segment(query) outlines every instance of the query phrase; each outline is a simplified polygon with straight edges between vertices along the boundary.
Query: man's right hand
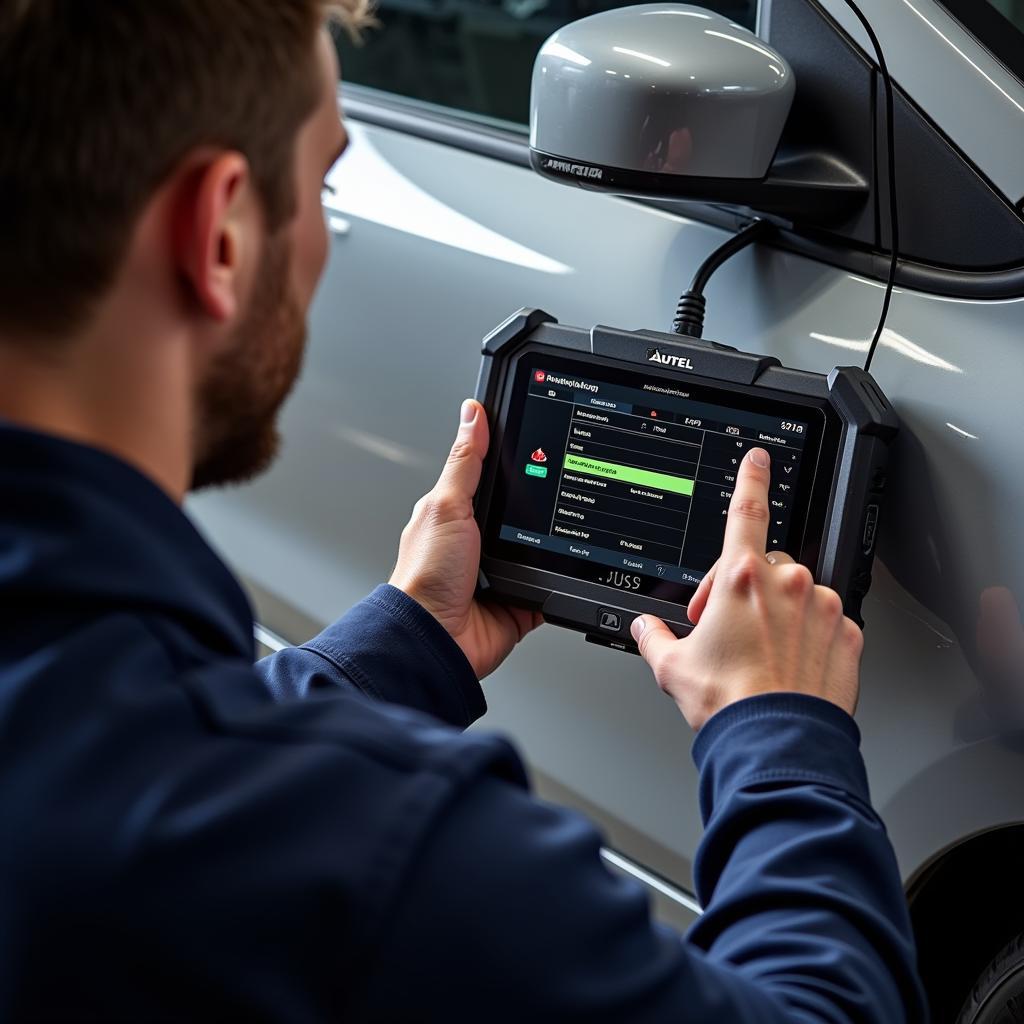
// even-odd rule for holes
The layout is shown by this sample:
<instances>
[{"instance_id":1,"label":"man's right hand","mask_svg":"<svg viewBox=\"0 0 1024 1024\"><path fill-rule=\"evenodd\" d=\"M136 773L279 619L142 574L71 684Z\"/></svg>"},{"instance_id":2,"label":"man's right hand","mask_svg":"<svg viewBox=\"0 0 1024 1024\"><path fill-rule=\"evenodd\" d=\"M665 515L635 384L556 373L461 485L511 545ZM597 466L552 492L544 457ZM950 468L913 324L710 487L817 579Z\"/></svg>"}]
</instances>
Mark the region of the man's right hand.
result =
<instances>
[{"instance_id":1,"label":"man's right hand","mask_svg":"<svg viewBox=\"0 0 1024 1024\"><path fill-rule=\"evenodd\" d=\"M697 730L721 708L748 697L771 692L796 692L827 699L852 715L859 691L859 665L863 642L861 630L844 615L839 594L815 583L809 570L782 552L766 553L769 513L770 460L767 452L754 448L741 463L729 511L722 556L695 593L687 611L696 628L688 637L678 640L658 618L646 614L632 623L632 634L663 691L672 696L690 725Z\"/></svg>"}]
</instances>

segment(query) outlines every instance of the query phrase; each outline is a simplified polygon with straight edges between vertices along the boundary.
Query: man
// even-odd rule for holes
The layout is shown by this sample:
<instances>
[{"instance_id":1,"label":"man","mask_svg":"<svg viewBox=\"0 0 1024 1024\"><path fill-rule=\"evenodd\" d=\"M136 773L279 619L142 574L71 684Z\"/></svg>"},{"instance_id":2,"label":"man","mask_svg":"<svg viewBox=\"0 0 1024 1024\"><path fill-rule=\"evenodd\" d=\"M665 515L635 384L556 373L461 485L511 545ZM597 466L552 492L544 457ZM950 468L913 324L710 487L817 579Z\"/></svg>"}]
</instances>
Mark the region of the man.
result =
<instances>
[{"instance_id":1,"label":"man","mask_svg":"<svg viewBox=\"0 0 1024 1024\"><path fill-rule=\"evenodd\" d=\"M265 467L276 448L274 417L300 366L304 317L326 257L321 181L346 144L336 105L337 70L317 0L0 0L0 694L0 1019L194 1020L886 1022L922 1019L910 932L893 855L868 797L853 713L862 640L835 597L782 557L766 561L767 455L752 452L738 478L722 559L688 609L697 629L683 642L646 616L633 631L661 686L694 727L707 831L695 870L707 911L686 941L651 923L644 894L602 867L597 832L579 817L531 799L518 755L500 737L460 731L486 710L479 683L539 621L529 613L474 601L480 539L470 510L489 436L480 407L468 401L449 461L403 533L393 579L310 643L253 665L252 615L237 583L180 512L188 488L243 479ZM339 16L357 26L366 14L351 0Z\"/></svg>"}]
</instances>

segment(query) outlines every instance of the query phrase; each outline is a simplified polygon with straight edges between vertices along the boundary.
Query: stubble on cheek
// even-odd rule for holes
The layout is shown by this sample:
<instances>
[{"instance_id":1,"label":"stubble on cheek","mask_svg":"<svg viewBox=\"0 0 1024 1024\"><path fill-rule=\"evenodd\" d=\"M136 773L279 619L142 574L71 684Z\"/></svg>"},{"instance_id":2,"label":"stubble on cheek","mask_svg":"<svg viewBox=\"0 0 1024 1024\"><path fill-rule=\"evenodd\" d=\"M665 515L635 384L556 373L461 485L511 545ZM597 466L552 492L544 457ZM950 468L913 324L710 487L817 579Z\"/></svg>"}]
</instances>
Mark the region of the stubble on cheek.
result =
<instances>
[{"instance_id":1,"label":"stubble on cheek","mask_svg":"<svg viewBox=\"0 0 1024 1024\"><path fill-rule=\"evenodd\" d=\"M300 372L306 336L304 313L290 286L291 248L283 238L269 242L256 281L250 306L228 349L211 364L198 396L195 454L192 489L245 482L267 469L280 449L277 415Z\"/></svg>"}]
</instances>

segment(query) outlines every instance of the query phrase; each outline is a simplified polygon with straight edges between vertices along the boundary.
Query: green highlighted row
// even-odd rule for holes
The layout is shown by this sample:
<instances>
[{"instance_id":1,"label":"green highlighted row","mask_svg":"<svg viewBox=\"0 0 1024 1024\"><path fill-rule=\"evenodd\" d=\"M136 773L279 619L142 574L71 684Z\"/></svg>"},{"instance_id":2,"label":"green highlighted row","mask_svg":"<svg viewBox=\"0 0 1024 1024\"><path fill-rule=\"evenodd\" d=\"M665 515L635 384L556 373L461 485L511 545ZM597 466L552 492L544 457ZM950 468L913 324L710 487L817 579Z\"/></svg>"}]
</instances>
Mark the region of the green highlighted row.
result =
<instances>
[{"instance_id":1,"label":"green highlighted row","mask_svg":"<svg viewBox=\"0 0 1024 1024\"><path fill-rule=\"evenodd\" d=\"M597 477L601 477L684 495L691 496L694 489L694 483L691 479L588 459L566 454L564 462L565 469Z\"/></svg>"}]
</instances>

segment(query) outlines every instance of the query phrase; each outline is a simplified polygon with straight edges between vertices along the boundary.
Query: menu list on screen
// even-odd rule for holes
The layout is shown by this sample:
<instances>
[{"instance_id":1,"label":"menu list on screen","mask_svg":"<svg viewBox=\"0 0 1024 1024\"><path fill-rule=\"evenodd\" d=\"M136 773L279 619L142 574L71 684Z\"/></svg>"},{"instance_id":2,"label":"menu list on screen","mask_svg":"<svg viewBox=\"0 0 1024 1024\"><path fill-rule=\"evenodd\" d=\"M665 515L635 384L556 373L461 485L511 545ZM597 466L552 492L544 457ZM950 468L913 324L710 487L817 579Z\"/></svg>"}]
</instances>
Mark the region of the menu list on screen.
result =
<instances>
[{"instance_id":1,"label":"menu list on screen","mask_svg":"<svg viewBox=\"0 0 1024 1024\"><path fill-rule=\"evenodd\" d=\"M695 587L721 552L727 512L740 462L751 447L766 448L772 459L768 547L783 549L788 545L794 503L812 429L810 421L727 407L694 395L703 389L654 381L634 387L583 377L539 359L530 374L499 533L501 540L608 567L609 573L634 573ZM622 587L621 578L607 581Z\"/></svg>"}]
</instances>

